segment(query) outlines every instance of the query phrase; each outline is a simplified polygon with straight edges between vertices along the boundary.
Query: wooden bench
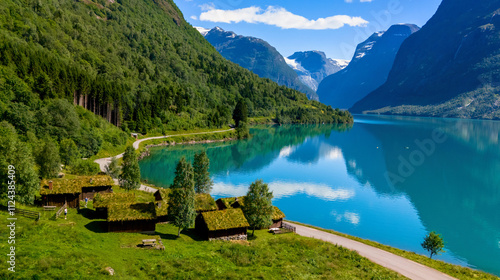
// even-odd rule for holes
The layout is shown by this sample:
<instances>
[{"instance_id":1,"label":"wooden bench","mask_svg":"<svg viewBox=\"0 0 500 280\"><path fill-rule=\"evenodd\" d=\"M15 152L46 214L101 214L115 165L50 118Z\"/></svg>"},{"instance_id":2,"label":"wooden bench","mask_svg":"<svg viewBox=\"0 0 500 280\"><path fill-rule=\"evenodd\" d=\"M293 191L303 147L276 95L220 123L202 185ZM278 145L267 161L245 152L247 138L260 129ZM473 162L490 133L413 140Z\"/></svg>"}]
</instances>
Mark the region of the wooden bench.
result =
<instances>
[{"instance_id":1,"label":"wooden bench","mask_svg":"<svg viewBox=\"0 0 500 280\"><path fill-rule=\"evenodd\" d=\"M154 239L144 239L143 241L142 239L143 246L156 246L156 241L158 240Z\"/></svg>"},{"instance_id":2,"label":"wooden bench","mask_svg":"<svg viewBox=\"0 0 500 280\"><path fill-rule=\"evenodd\" d=\"M56 210L57 207L55 206L43 206L43 207L45 211Z\"/></svg>"}]
</instances>

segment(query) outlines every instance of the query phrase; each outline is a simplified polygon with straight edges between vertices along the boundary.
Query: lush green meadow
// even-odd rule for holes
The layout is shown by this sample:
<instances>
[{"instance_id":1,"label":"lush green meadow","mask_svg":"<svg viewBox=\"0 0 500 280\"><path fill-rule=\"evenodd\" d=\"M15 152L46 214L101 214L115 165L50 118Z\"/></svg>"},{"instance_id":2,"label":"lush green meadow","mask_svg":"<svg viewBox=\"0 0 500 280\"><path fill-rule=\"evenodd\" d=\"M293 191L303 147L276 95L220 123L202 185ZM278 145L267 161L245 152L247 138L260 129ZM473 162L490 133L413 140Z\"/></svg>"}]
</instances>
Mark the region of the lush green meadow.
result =
<instances>
[{"instance_id":1,"label":"lush green meadow","mask_svg":"<svg viewBox=\"0 0 500 280\"><path fill-rule=\"evenodd\" d=\"M76 208L68 211L68 219L52 220L53 211L43 211L41 221L36 221L22 217L16 221L16 273L8 271L6 262L1 262L0 279L99 279L108 277L105 268L110 267L114 269L116 279L304 279L398 279L403 277L369 261L356 253L324 242L291 234L273 235L264 230L256 231L256 238L249 241L229 242L215 242L203 241L191 230L183 231L180 238L176 238L177 228L167 224L157 224L155 236L133 233L106 233L105 220L91 219L92 210L83 208L78 215ZM165 247L164 251L140 247L142 239L161 238ZM6 241L0 244L0 251L4 257L8 252L9 246ZM5 237L8 232L6 227L0 227L0 234ZM8 213L1 211L0 219L6 220ZM40 212L40 208L29 207Z\"/></svg>"}]
</instances>

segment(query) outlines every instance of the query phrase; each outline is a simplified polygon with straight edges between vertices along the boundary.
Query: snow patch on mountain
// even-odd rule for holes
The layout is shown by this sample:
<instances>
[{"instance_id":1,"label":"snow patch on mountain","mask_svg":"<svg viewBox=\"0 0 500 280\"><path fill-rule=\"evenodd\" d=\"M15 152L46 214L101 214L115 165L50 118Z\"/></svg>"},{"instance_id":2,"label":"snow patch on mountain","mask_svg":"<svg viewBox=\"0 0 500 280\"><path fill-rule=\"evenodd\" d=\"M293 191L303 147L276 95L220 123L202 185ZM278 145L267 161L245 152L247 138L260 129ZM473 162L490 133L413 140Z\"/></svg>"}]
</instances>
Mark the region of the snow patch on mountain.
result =
<instances>
[{"instance_id":1,"label":"snow patch on mountain","mask_svg":"<svg viewBox=\"0 0 500 280\"><path fill-rule=\"evenodd\" d=\"M209 29L201 27L195 27L197 26L193 27L203 36L204 36L212 29Z\"/></svg>"}]
</instances>

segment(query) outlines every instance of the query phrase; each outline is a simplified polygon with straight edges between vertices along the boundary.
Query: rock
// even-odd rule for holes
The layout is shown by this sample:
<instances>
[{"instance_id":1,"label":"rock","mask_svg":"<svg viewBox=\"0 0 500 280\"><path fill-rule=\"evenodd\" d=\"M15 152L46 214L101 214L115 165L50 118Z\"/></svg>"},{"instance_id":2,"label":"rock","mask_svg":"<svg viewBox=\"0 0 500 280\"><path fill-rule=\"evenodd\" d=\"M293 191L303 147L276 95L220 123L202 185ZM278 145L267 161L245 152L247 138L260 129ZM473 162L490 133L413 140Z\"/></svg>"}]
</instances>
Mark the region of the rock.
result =
<instances>
[{"instance_id":1,"label":"rock","mask_svg":"<svg viewBox=\"0 0 500 280\"><path fill-rule=\"evenodd\" d=\"M110 267L106 267L105 269L112 277L115 273L114 269Z\"/></svg>"}]
</instances>

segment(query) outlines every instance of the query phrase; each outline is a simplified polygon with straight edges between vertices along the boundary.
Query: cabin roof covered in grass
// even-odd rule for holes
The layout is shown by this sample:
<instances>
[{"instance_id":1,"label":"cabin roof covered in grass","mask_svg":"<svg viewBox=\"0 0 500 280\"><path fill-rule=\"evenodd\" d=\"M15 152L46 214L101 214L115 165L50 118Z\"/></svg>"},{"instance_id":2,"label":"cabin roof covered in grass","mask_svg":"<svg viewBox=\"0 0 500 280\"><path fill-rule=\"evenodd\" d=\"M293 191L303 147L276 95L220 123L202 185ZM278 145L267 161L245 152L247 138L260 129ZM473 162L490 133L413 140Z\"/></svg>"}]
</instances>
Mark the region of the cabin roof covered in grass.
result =
<instances>
[{"instance_id":1,"label":"cabin roof covered in grass","mask_svg":"<svg viewBox=\"0 0 500 280\"><path fill-rule=\"evenodd\" d=\"M279 207L273 206L274 210L272 216L272 220L279 220L285 218L285 214L278 208Z\"/></svg>"},{"instance_id":2,"label":"cabin roof covered in grass","mask_svg":"<svg viewBox=\"0 0 500 280\"><path fill-rule=\"evenodd\" d=\"M226 208L231 208L233 204L237 201L240 205L241 206L245 205L243 203L244 196L239 196L241 197L233 197L219 198L218 200L222 201Z\"/></svg>"},{"instance_id":3,"label":"cabin roof covered in grass","mask_svg":"<svg viewBox=\"0 0 500 280\"><path fill-rule=\"evenodd\" d=\"M131 204L135 202L136 200L135 194L131 193L106 193L102 194L98 193L94 196L93 203L93 207L98 208L107 207L112 204Z\"/></svg>"},{"instance_id":4,"label":"cabin roof covered in grass","mask_svg":"<svg viewBox=\"0 0 500 280\"><path fill-rule=\"evenodd\" d=\"M217 206L215 202L215 201L210 194L196 194L195 199L195 210L198 211L210 211L217 210Z\"/></svg>"},{"instance_id":5,"label":"cabin roof covered in grass","mask_svg":"<svg viewBox=\"0 0 500 280\"><path fill-rule=\"evenodd\" d=\"M115 185L111 177L107 175L97 175L95 176L79 176L75 178L69 179L63 178L45 179L40 182L40 194L44 195L53 194L66 194L70 193L73 194L77 193L81 193L83 187L108 186ZM49 188L49 181L52 181L53 188L51 191Z\"/></svg>"},{"instance_id":6,"label":"cabin roof covered in grass","mask_svg":"<svg viewBox=\"0 0 500 280\"><path fill-rule=\"evenodd\" d=\"M158 206L155 207L155 209L157 217L160 216L164 216L168 215L168 209L169 203L168 205L169 199L169 195L171 191L171 189L158 189L158 191L157 191L161 196L162 200L156 202Z\"/></svg>"},{"instance_id":7,"label":"cabin roof covered in grass","mask_svg":"<svg viewBox=\"0 0 500 280\"><path fill-rule=\"evenodd\" d=\"M209 231L223 230L236 228L249 227L249 224L240 208L232 208L228 209L215 211L210 211L201 213L202 216L207 226Z\"/></svg>"},{"instance_id":8,"label":"cabin roof covered in grass","mask_svg":"<svg viewBox=\"0 0 500 280\"><path fill-rule=\"evenodd\" d=\"M155 210L155 206L152 202L150 203L146 203L124 204L112 204L108 206L108 215L107 222L124 221L149 220L156 219Z\"/></svg>"}]
</instances>

